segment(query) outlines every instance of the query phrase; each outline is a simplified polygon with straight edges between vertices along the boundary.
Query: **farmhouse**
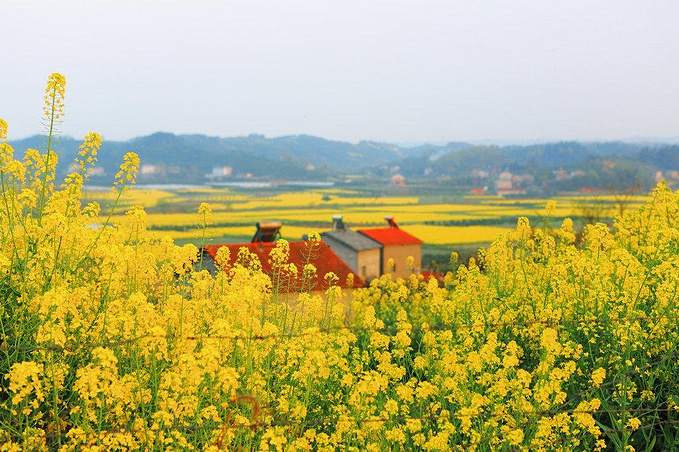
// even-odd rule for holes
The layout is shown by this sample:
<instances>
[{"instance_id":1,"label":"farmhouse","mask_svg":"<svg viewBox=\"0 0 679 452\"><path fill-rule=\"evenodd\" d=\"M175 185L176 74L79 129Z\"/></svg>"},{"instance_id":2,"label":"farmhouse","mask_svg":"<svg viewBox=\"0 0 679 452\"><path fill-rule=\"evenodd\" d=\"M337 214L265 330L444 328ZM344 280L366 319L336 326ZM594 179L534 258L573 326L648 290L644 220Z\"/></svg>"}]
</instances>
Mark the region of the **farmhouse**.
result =
<instances>
[{"instance_id":1,"label":"farmhouse","mask_svg":"<svg viewBox=\"0 0 679 452\"><path fill-rule=\"evenodd\" d=\"M360 233L382 245L380 261L381 263L380 273L390 272L396 277L400 277L404 278L413 273L418 273L421 268L421 245L423 241L411 235L399 228L392 217L385 217L389 224L388 228L365 229L359 230ZM413 257L413 262L411 266L406 266L407 257ZM393 260L394 266L391 270L387 268L389 260Z\"/></svg>"},{"instance_id":2,"label":"farmhouse","mask_svg":"<svg viewBox=\"0 0 679 452\"><path fill-rule=\"evenodd\" d=\"M327 244L322 241L316 242L310 249L310 242L301 240L289 242L289 263L294 264L300 276L296 281L287 281L278 288L282 292L297 292L308 289L300 286L304 265L311 262L316 268L316 276L311 282L310 287L312 291L318 293L323 292L328 288L323 276L332 271L339 279L336 284L344 289L349 288L347 284L349 274L355 274L352 270L343 260L339 258ZM244 248L257 257L261 264L263 272L271 276L275 273L269 256L280 236L281 223L257 223L257 229L250 243L240 244L216 244L204 246L202 252L204 267L212 272L216 272L220 269L215 260L219 249L226 246L229 250L231 259L227 267L221 269L227 272L236 261L239 251ZM351 289L365 286L364 279L354 275Z\"/></svg>"},{"instance_id":3,"label":"farmhouse","mask_svg":"<svg viewBox=\"0 0 679 452\"><path fill-rule=\"evenodd\" d=\"M382 245L374 240L361 233L346 228L341 215L335 215L333 218L333 230L321 233L321 236L330 247L353 271L356 274L366 281L368 281L381 275L381 253Z\"/></svg>"}]
</instances>

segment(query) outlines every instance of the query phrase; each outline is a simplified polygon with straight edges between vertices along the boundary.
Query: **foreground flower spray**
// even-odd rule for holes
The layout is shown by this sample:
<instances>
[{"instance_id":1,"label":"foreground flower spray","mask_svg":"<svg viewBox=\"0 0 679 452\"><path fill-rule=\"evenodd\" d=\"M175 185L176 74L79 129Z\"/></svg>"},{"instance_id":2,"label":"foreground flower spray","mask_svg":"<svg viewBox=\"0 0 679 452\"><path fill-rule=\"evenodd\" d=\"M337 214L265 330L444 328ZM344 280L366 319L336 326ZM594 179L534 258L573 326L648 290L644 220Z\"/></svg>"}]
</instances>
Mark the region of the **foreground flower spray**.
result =
<instances>
[{"instance_id":1,"label":"foreground flower spray","mask_svg":"<svg viewBox=\"0 0 679 452\"><path fill-rule=\"evenodd\" d=\"M82 203L82 189L102 144L96 133L86 135L72 170L60 185L56 185L56 160L48 143L43 152L29 149L20 161L7 141L9 127L0 119L0 388L0 450L381 450L580 450L677 449L679 314L676 301L679 278L679 196L660 183L647 205L616 220L614 230L603 224L588 226L578 247L571 221L535 228L525 219L518 219L516 230L499 237L466 267L450 256L456 272L447 274L443 284L414 275L405 280L383 275L366 288L343 293L334 274L317 275L314 261L321 237L310 233L301 270L289 264L289 245L282 240L269 256L275 271L265 275L258 259L244 248L236 255L219 252L216 264L230 268L212 275L198 266L199 250L193 245L179 246L146 230L146 212L138 206L119 216L118 205L133 187L140 163L138 155L126 153L106 207ZM52 122L63 117L65 79L53 74L48 82L46 110ZM195 218L204 230L210 225L211 206L202 204ZM286 287L300 287L299 293L282 293Z\"/></svg>"}]
</instances>

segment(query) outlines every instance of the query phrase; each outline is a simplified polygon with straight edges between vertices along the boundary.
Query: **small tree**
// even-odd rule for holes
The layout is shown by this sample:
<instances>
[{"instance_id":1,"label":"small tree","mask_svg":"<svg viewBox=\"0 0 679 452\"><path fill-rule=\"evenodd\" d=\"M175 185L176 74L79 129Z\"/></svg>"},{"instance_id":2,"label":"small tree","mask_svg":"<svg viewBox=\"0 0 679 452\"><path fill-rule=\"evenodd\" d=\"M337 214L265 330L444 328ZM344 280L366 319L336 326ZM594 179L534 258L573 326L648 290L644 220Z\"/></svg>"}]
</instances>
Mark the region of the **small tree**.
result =
<instances>
[{"instance_id":1,"label":"small tree","mask_svg":"<svg viewBox=\"0 0 679 452\"><path fill-rule=\"evenodd\" d=\"M603 199L594 197L596 198L589 198L578 201L575 204L575 210L578 217L582 218L585 224L595 224L602 221L604 219L609 217L612 209L611 205Z\"/></svg>"},{"instance_id":2,"label":"small tree","mask_svg":"<svg viewBox=\"0 0 679 452\"><path fill-rule=\"evenodd\" d=\"M615 187L609 188L609 191L613 197L616 205L618 217L622 217L627 209L633 197L641 193L641 185L638 181L635 184L626 188L621 189L617 183Z\"/></svg>"}]
</instances>

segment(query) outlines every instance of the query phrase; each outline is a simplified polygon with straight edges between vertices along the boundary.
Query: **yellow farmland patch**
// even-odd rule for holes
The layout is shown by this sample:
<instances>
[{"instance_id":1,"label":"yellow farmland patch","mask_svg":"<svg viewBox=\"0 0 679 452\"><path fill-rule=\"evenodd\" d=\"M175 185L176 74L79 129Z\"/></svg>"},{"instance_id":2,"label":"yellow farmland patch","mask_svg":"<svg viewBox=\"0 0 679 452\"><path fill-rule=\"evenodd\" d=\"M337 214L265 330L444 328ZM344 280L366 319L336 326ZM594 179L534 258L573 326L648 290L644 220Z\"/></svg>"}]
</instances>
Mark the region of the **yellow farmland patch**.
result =
<instances>
[{"instance_id":1,"label":"yellow farmland patch","mask_svg":"<svg viewBox=\"0 0 679 452\"><path fill-rule=\"evenodd\" d=\"M532 198L509 199L501 197L488 197L490 198L480 200L480 204L499 205L532 205L536 204L539 205L544 204L548 201L544 199Z\"/></svg>"},{"instance_id":2,"label":"yellow farmland patch","mask_svg":"<svg viewBox=\"0 0 679 452\"><path fill-rule=\"evenodd\" d=\"M621 194L619 195L593 195L571 196L565 196L557 198L558 199L577 202L582 201L597 201L616 202L621 201L640 204L646 203L652 199L652 197L647 195L631 195Z\"/></svg>"},{"instance_id":3,"label":"yellow farmland patch","mask_svg":"<svg viewBox=\"0 0 679 452\"><path fill-rule=\"evenodd\" d=\"M495 218L504 217L519 217L523 216L532 217L538 217L547 216L548 214L547 210L542 208L525 208L516 207L512 208L499 208L489 209L484 212L487 215ZM557 204L557 208L551 211L551 217L569 217L577 214L576 208L567 206L561 208L559 204Z\"/></svg>"},{"instance_id":4,"label":"yellow farmland patch","mask_svg":"<svg viewBox=\"0 0 679 452\"><path fill-rule=\"evenodd\" d=\"M344 205L348 206L363 205L388 205L417 204L420 198L414 197L335 197L313 192L305 192L301 193L286 193L266 198L253 198L237 205L238 210L250 210L270 208L293 208L308 207L321 208L328 205Z\"/></svg>"},{"instance_id":5,"label":"yellow farmland patch","mask_svg":"<svg viewBox=\"0 0 679 452\"><path fill-rule=\"evenodd\" d=\"M446 203L444 204L421 204L413 205L399 204L391 205L390 208L395 212L408 212L431 213L464 213L483 212L493 210L486 206L471 204L452 204ZM374 209L372 206L359 206L354 209L358 211L362 211Z\"/></svg>"},{"instance_id":6,"label":"yellow farmland patch","mask_svg":"<svg viewBox=\"0 0 679 452\"><path fill-rule=\"evenodd\" d=\"M512 228L507 228L491 226L448 226L426 225L411 225L402 228L405 231L423 240L428 244L441 245L448 245L474 243L488 243L492 241L499 235L512 230Z\"/></svg>"},{"instance_id":7,"label":"yellow farmland patch","mask_svg":"<svg viewBox=\"0 0 679 452\"><path fill-rule=\"evenodd\" d=\"M252 211L225 210L213 209L212 224L239 223L254 224L258 222L269 221L320 223L331 225L332 221L332 216L339 213L343 214L345 223L352 227L371 225L385 225L384 217L391 214L399 224L421 223L431 221L455 221L489 219L496 218L491 214L467 214L414 212L375 207L359 211L328 209L272 209ZM147 222L150 228L191 226L199 224L201 220L197 214L189 213L153 213L148 215Z\"/></svg>"},{"instance_id":8,"label":"yellow farmland patch","mask_svg":"<svg viewBox=\"0 0 679 452\"><path fill-rule=\"evenodd\" d=\"M417 230L427 244L479 243L488 242L505 228L488 225L449 225L458 222L491 221L524 216L545 218L549 215L559 218L579 216L583 203L592 202L605 203L611 207L601 212L600 216L611 217L617 212L613 196L570 196L553 198L557 207L549 212L546 208L547 200L534 198L518 199L505 199L489 196L466 197L458 203L419 204L419 198L406 196L357 196L360 192L340 189L324 189L282 193L266 196L256 193L239 193L226 188L204 187L170 191L141 189L121 198L119 212L127 210L135 204L153 209L161 204L169 206L176 205L183 209L196 209L199 202L209 202L212 207L211 223L216 226L207 230L208 237L239 237L252 235L256 222L279 221L284 223L283 234L285 238L296 239L307 233L309 228L327 229L331 227L333 215L341 214L349 228L378 227L385 224L384 216L392 216L403 229ZM147 217L147 224L150 230L165 230L165 234L177 239L198 239L196 227L202 222L199 214L189 211L178 213L151 212ZM87 191L83 197L85 201L99 201L102 205L102 215L107 214L106 203L110 201L110 193L105 191ZM631 206L647 197L629 197Z\"/></svg>"},{"instance_id":9,"label":"yellow farmland patch","mask_svg":"<svg viewBox=\"0 0 679 452\"><path fill-rule=\"evenodd\" d=\"M126 206L140 205L146 208L156 206L160 200L167 201L176 198L176 194L168 191L157 190L135 189L123 194L120 199L119 205ZM84 191L82 199L86 202L96 201L101 204L113 201L115 198L108 189L104 191Z\"/></svg>"}]
</instances>

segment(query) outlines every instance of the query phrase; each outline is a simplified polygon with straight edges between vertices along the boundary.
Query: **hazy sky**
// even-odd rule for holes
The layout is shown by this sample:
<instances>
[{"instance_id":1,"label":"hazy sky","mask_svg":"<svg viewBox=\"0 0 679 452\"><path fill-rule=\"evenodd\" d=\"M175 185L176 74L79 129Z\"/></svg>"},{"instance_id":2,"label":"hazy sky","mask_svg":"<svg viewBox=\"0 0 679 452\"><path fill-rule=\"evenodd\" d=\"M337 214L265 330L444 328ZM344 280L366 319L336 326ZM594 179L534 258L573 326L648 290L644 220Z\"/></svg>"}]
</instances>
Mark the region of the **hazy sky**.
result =
<instances>
[{"instance_id":1,"label":"hazy sky","mask_svg":"<svg viewBox=\"0 0 679 452\"><path fill-rule=\"evenodd\" d=\"M48 73L60 71L68 78L64 134L80 136L93 129L109 139L123 139L160 131L228 136L258 133L273 136L304 133L351 141L366 139L399 142L483 140L626 139L636 137L679 137L679 2L675 0L522 0L510 1L462 0L353 0L91 1L0 0L0 116L9 122L11 139L41 132L41 104Z\"/></svg>"}]
</instances>

